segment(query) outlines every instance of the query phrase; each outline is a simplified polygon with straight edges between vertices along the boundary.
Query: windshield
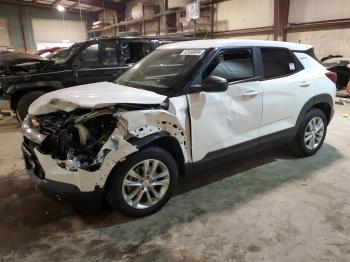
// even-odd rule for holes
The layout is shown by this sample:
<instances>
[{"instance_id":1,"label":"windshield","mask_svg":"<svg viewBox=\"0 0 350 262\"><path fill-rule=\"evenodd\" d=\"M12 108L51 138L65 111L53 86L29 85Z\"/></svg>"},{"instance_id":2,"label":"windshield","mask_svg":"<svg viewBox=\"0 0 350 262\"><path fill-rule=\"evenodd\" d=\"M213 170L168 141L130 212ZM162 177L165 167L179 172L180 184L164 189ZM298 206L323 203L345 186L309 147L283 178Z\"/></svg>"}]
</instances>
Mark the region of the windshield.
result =
<instances>
[{"instance_id":1,"label":"windshield","mask_svg":"<svg viewBox=\"0 0 350 262\"><path fill-rule=\"evenodd\" d=\"M71 55L73 55L76 51L83 43L76 43L74 44L67 49L63 50L64 57L61 57L58 59L53 58L54 61L55 59L55 63L58 64L65 63Z\"/></svg>"},{"instance_id":2,"label":"windshield","mask_svg":"<svg viewBox=\"0 0 350 262\"><path fill-rule=\"evenodd\" d=\"M179 83L189 76L189 75L193 70L198 62L206 51L205 49L157 49L138 63L124 74L118 79L118 84L120 84L143 89L152 91L163 95L167 95L176 88Z\"/></svg>"},{"instance_id":3,"label":"windshield","mask_svg":"<svg viewBox=\"0 0 350 262\"><path fill-rule=\"evenodd\" d=\"M49 59L56 59L58 60L66 58L69 53L70 50L68 49L60 49L58 50L57 50L51 53L46 57Z\"/></svg>"}]
</instances>

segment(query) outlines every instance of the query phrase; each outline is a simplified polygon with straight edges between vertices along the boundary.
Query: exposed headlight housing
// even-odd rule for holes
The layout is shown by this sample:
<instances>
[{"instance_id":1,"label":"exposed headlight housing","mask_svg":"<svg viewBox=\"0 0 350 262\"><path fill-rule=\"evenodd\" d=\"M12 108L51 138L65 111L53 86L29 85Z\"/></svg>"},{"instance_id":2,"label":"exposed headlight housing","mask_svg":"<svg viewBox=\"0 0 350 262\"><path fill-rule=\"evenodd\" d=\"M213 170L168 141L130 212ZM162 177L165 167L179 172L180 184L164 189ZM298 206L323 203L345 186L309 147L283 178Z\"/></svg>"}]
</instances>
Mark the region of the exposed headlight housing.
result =
<instances>
[{"instance_id":1,"label":"exposed headlight housing","mask_svg":"<svg viewBox=\"0 0 350 262\"><path fill-rule=\"evenodd\" d=\"M38 144L41 144L47 136L48 135L42 134L38 131L37 127L33 126L33 123L37 124L38 122L39 121L35 120L36 122L31 121L34 119L29 115L28 114L22 123L22 131L24 136L30 140Z\"/></svg>"}]
</instances>

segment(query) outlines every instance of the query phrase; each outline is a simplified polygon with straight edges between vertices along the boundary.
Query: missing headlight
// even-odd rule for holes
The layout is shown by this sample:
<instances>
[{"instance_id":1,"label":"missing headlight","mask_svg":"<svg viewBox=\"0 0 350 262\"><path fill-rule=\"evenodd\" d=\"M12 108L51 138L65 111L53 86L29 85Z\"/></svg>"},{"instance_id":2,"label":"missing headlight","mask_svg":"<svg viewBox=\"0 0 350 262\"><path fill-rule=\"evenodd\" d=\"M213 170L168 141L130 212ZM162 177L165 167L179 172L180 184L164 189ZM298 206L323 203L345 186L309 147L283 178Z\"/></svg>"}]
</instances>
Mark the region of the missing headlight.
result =
<instances>
[{"instance_id":1,"label":"missing headlight","mask_svg":"<svg viewBox=\"0 0 350 262\"><path fill-rule=\"evenodd\" d=\"M116 127L117 121L114 116L115 110L104 109L106 110L100 110L92 111L86 114L69 116L69 121L66 122L56 130L51 133L44 142L41 147L41 149L44 153L49 154L56 159L61 160L59 165L67 170L74 171L79 168L91 171L97 170L99 167L96 157L101 148L108 139Z\"/></svg>"}]
</instances>

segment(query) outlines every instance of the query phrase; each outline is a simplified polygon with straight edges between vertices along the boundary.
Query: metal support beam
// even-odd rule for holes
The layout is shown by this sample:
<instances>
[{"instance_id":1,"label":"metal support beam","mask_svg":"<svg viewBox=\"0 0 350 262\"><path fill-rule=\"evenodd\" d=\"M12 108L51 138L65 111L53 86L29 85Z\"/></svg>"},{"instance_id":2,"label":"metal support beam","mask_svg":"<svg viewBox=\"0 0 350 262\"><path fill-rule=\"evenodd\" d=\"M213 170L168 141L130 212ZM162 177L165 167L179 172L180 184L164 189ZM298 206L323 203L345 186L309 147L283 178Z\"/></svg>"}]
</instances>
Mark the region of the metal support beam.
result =
<instances>
[{"instance_id":1,"label":"metal support beam","mask_svg":"<svg viewBox=\"0 0 350 262\"><path fill-rule=\"evenodd\" d=\"M350 18L346 18L344 19L340 19L328 20L311 22L294 24L289 24L284 28L289 32L296 32L307 31L318 30L333 29L350 28Z\"/></svg>"},{"instance_id":2,"label":"metal support beam","mask_svg":"<svg viewBox=\"0 0 350 262\"><path fill-rule=\"evenodd\" d=\"M96 0L80 0L81 5L82 4L89 5L93 6L98 7L115 10L115 11L123 5L126 3L122 2L113 2L105 0L106 1ZM79 4L79 0L71 0L69 1L78 2Z\"/></svg>"},{"instance_id":3,"label":"metal support beam","mask_svg":"<svg viewBox=\"0 0 350 262\"><path fill-rule=\"evenodd\" d=\"M79 2L78 2L76 3L75 3L68 8L71 10L72 10L79 6Z\"/></svg>"},{"instance_id":4,"label":"metal support beam","mask_svg":"<svg viewBox=\"0 0 350 262\"><path fill-rule=\"evenodd\" d=\"M286 34L285 27L288 23L289 8L289 4L290 0L274 0L274 40L285 41L286 41Z\"/></svg>"},{"instance_id":5,"label":"metal support beam","mask_svg":"<svg viewBox=\"0 0 350 262\"><path fill-rule=\"evenodd\" d=\"M248 36L255 35L272 34L274 31L274 27L270 26L272 27L262 27L254 28L242 29L232 30L220 31L216 31L215 30L214 35L222 36L226 35L233 36ZM199 32L196 33L199 34Z\"/></svg>"},{"instance_id":6,"label":"metal support beam","mask_svg":"<svg viewBox=\"0 0 350 262\"><path fill-rule=\"evenodd\" d=\"M59 4L61 4L59 3L63 0L55 0L51 5L51 7L55 7Z\"/></svg>"},{"instance_id":7,"label":"metal support beam","mask_svg":"<svg viewBox=\"0 0 350 262\"><path fill-rule=\"evenodd\" d=\"M24 6L33 7L43 9L50 9L54 8L53 6L46 4L39 3L36 1L31 2L27 2L16 0L0 0L0 3L15 5ZM79 10L68 10L69 12L73 11L75 12ZM71 0L73 1L75 0Z\"/></svg>"}]
</instances>

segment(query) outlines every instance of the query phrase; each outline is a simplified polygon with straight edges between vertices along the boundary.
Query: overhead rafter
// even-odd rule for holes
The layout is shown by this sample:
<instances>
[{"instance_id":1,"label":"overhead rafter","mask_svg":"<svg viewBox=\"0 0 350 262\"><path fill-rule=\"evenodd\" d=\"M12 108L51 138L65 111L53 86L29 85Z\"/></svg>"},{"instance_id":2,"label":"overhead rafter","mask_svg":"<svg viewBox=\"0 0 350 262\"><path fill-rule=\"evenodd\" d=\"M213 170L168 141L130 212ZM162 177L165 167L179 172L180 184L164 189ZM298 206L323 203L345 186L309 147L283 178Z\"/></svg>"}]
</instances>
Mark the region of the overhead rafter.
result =
<instances>
[{"instance_id":1,"label":"overhead rafter","mask_svg":"<svg viewBox=\"0 0 350 262\"><path fill-rule=\"evenodd\" d=\"M89 5L93 6L98 7L109 9L116 10L120 7L122 6L122 2L113 2L105 0L104 1L98 0L80 0L81 5L82 4ZM79 0L69 0L73 2L79 3Z\"/></svg>"},{"instance_id":2,"label":"overhead rafter","mask_svg":"<svg viewBox=\"0 0 350 262\"><path fill-rule=\"evenodd\" d=\"M0 0L0 3L15 5L19 5L24 6L34 7L46 9L50 9L54 8L53 6L46 4L38 3L37 1L33 2L28 2L17 0ZM73 12L75 12L80 11L75 9L73 10L73 9L68 11Z\"/></svg>"},{"instance_id":3,"label":"overhead rafter","mask_svg":"<svg viewBox=\"0 0 350 262\"><path fill-rule=\"evenodd\" d=\"M52 7L56 7L56 5L61 4L59 3L63 0L55 0L51 5Z\"/></svg>"},{"instance_id":4,"label":"overhead rafter","mask_svg":"<svg viewBox=\"0 0 350 262\"><path fill-rule=\"evenodd\" d=\"M77 2L75 3L68 8L71 9L71 10L79 6L79 2Z\"/></svg>"},{"instance_id":5,"label":"overhead rafter","mask_svg":"<svg viewBox=\"0 0 350 262\"><path fill-rule=\"evenodd\" d=\"M81 4L92 6L86 10L81 10L85 12L93 11L95 6L96 7L108 9L111 9L115 11L119 9L119 8L123 8L125 4L125 0L123 0L119 2L114 2L110 0L71 0L69 1L74 2L74 4L66 8L70 11L80 11L74 8ZM54 8L63 0L56 0L52 3L46 3L48 4L42 3L37 1L39 0L26 1L16 0L0 0L0 3L2 3L20 5L24 5L33 7L46 8Z\"/></svg>"}]
</instances>

